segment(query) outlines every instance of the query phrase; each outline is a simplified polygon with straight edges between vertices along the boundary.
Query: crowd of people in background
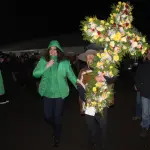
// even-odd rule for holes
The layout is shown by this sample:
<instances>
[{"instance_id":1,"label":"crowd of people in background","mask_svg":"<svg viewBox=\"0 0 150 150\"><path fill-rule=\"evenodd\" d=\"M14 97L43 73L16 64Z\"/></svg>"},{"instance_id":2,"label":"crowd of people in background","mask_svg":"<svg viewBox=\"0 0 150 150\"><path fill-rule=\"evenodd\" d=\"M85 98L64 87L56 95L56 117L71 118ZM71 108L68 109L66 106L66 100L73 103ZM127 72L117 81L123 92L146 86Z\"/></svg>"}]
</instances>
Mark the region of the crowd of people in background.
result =
<instances>
[{"instance_id":1,"label":"crowd of people in background","mask_svg":"<svg viewBox=\"0 0 150 150\"><path fill-rule=\"evenodd\" d=\"M14 53L16 52L6 53L0 52L0 68L4 84L5 92L5 94L0 97L0 104L4 104L8 103L12 99L12 95L11 93L12 89L10 89L10 84L14 84L14 83L22 87L26 87L35 86L38 88L38 87L40 80L33 77L32 74L33 70L40 59L41 58L41 54L38 52L21 52L19 56ZM71 61L70 62L72 66L74 73L77 75L79 71L84 65L85 63L78 60L77 62L77 58L78 54L71 54L67 55L66 54L66 58ZM71 86L70 82L69 85Z\"/></svg>"}]
</instances>

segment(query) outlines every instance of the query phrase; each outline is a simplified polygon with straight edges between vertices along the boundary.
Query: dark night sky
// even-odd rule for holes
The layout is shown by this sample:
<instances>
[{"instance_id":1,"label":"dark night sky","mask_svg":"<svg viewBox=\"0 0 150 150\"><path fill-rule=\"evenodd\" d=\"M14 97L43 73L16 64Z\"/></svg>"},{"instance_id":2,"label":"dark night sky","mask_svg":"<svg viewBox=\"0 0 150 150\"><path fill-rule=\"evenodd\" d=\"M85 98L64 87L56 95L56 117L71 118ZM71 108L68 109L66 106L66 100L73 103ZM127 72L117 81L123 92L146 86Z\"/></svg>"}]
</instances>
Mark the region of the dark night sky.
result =
<instances>
[{"instance_id":1,"label":"dark night sky","mask_svg":"<svg viewBox=\"0 0 150 150\"><path fill-rule=\"evenodd\" d=\"M106 19L111 11L110 6L118 0L105 0L93 1L95 0L89 2L85 1L79 1L83 3L83 4L76 1L61 1L61 4L58 0L54 2L41 0L40 1L36 0L9 0L1 3L1 22L0 26L1 36L1 40L0 45L21 40L27 40L29 39L43 37L67 33L80 32L79 29L80 22L86 16L96 15L100 19ZM130 2L134 7L133 14L135 19L134 24L138 29L149 37L150 37L150 17L148 0L131 0Z\"/></svg>"}]
</instances>

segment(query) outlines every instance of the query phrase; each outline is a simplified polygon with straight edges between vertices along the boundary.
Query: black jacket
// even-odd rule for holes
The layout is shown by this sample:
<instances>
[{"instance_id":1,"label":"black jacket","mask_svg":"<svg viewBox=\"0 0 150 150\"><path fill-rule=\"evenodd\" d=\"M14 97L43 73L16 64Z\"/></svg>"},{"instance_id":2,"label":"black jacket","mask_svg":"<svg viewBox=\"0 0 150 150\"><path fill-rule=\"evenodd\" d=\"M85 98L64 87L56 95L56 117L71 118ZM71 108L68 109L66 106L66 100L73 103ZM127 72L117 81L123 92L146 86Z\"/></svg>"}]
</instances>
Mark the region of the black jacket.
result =
<instances>
[{"instance_id":1,"label":"black jacket","mask_svg":"<svg viewBox=\"0 0 150 150\"><path fill-rule=\"evenodd\" d=\"M146 98L150 98L150 61L146 61L144 62L142 63L144 64L140 64L137 70L135 80L137 90L140 92L141 96L145 97Z\"/></svg>"}]
</instances>

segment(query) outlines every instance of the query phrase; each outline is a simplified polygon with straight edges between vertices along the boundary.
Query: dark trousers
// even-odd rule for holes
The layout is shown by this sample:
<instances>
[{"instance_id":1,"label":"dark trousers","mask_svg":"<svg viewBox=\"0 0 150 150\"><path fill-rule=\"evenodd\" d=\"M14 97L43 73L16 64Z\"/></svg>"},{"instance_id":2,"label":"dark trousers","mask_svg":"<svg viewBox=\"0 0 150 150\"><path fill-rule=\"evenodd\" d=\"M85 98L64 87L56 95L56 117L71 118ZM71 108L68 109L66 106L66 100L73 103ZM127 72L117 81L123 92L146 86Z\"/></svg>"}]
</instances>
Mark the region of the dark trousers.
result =
<instances>
[{"instance_id":1,"label":"dark trousers","mask_svg":"<svg viewBox=\"0 0 150 150\"><path fill-rule=\"evenodd\" d=\"M59 138L61 134L61 128L62 114L64 102L64 99L60 98L50 98L44 97L44 110L45 120L52 125L54 132L55 136Z\"/></svg>"},{"instance_id":2,"label":"dark trousers","mask_svg":"<svg viewBox=\"0 0 150 150\"><path fill-rule=\"evenodd\" d=\"M96 143L94 144L98 143L102 146L105 147L106 143L107 122L107 108L105 108L103 114L103 116L102 116L98 113L94 116L85 115L86 122L88 129L88 138L89 142L94 143L92 144Z\"/></svg>"}]
</instances>

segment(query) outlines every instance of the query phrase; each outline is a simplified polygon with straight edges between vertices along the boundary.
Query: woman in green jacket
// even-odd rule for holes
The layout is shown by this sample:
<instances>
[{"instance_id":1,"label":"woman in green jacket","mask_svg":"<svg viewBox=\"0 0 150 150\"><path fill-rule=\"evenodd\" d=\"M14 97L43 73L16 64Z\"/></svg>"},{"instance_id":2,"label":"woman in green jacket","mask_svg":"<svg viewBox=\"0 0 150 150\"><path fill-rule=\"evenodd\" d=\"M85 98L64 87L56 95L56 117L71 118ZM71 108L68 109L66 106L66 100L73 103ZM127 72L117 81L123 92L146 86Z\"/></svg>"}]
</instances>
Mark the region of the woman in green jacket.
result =
<instances>
[{"instance_id":1,"label":"woman in green jacket","mask_svg":"<svg viewBox=\"0 0 150 150\"><path fill-rule=\"evenodd\" d=\"M63 51L58 41L54 40L52 41L51 41L48 47L48 52L46 56L41 58L33 72L33 76L37 78L41 78L41 80L39 86L39 93L43 98L44 96L44 112L46 121L48 121L52 126L54 130L54 136L53 134L54 140L54 145L52 146L58 146L59 144L61 132L61 122L64 100L69 94L69 87L67 82L67 78L68 78L76 88L76 84L77 80L75 75L72 69L69 61L65 59Z\"/></svg>"}]
</instances>

